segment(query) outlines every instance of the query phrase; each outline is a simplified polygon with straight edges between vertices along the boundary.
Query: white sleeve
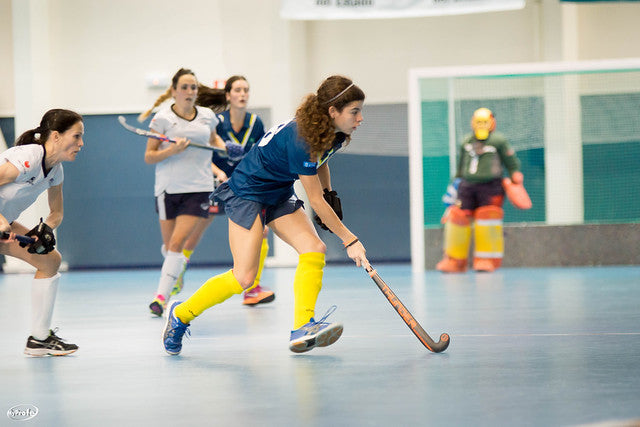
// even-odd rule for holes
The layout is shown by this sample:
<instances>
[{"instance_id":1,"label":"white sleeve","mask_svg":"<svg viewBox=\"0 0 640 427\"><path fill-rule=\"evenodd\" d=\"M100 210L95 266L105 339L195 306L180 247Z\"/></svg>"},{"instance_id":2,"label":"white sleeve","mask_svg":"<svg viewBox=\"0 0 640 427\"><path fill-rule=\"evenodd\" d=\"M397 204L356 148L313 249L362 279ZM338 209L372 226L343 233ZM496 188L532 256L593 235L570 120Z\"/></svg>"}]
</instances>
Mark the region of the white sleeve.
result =
<instances>
[{"instance_id":1,"label":"white sleeve","mask_svg":"<svg viewBox=\"0 0 640 427\"><path fill-rule=\"evenodd\" d=\"M216 129L220 121L220 120L218 115L214 113L211 122L210 126L212 134L217 132Z\"/></svg>"},{"instance_id":2,"label":"white sleeve","mask_svg":"<svg viewBox=\"0 0 640 427\"><path fill-rule=\"evenodd\" d=\"M162 110L155 114L151 121L149 125L150 129L160 133L165 134L168 127L169 121Z\"/></svg>"},{"instance_id":3,"label":"white sleeve","mask_svg":"<svg viewBox=\"0 0 640 427\"><path fill-rule=\"evenodd\" d=\"M15 181L16 182L24 182L31 176L30 172L34 171L34 168L40 168L41 166L41 146L34 144L30 144L28 145L15 147L12 149L5 151L3 154L4 159L14 165L18 169L19 174Z\"/></svg>"},{"instance_id":4,"label":"white sleeve","mask_svg":"<svg viewBox=\"0 0 640 427\"><path fill-rule=\"evenodd\" d=\"M62 165L60 163L59 168L59 169L56 173L52 182L51 181L51 186L55 186L61 184L64 180L64 173Z\"/></svg>"}]
</instances>

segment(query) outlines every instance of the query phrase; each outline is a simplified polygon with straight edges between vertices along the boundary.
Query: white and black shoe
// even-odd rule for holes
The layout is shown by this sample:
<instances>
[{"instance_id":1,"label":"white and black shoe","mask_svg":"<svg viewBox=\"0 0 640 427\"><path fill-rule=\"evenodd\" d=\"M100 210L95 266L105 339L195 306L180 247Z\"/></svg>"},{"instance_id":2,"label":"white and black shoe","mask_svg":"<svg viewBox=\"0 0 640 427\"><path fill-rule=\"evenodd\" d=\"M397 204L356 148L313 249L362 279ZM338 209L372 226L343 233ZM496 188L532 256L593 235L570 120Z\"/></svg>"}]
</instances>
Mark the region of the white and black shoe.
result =
<instances>
[{"instance_id":1,"label":"white and black shoe","mask_svg":"<svg viewBox=\"0 0 640 427\"><path fill-rule=\"evenodd\" d=\"M62 356L70 354L78 350L78 346L74 344L66 343L56 335L57 329L55 330L50 330L49 336L44 340L39 340L30 335L29 337L24 352L26 355L39 357L46 356Z\"/></svg>"}]
</instances>

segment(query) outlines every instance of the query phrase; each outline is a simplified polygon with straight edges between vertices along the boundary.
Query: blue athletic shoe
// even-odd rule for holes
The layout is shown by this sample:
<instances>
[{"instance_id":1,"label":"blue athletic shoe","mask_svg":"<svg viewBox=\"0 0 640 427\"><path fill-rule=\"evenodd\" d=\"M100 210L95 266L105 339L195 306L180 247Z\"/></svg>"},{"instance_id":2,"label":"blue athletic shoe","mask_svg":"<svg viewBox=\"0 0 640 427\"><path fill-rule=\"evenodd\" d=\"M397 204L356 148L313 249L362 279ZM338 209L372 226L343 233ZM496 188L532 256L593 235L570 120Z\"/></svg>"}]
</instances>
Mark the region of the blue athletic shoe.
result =
<instances>
[{"instance_id":1,"label":"blue athletic shoe","mask_svg":"<svg viewBox=\"0 0 640 427\"><path fill-rule=\"evenodd\" d=\"M299 353L305 352L317 347L323 347L331 345L339 339L343 331L343 325L338 323L332 323L324 322L330 314L331 314L338 308L334 304L319 321L315 321L312 317L309 322L298 329L291 331L289 348L292 352Z\"/></svg>"},{"instance_id":2,"label":"blue athletic shoe","mask_svg":"<svg viewBox=\"0 0 640 427\"><path fill-rule=\"evenodd\" d=\"M180 353L182 346L182 339L185 334L190 335L188 328L191 324L185 324L174 315L174 310L177 305L181 303L180 301L173 301L170 305L165 326L163 333L163 341L166 352L171 355L177 355Z\"/></svg>"}]
</instances>

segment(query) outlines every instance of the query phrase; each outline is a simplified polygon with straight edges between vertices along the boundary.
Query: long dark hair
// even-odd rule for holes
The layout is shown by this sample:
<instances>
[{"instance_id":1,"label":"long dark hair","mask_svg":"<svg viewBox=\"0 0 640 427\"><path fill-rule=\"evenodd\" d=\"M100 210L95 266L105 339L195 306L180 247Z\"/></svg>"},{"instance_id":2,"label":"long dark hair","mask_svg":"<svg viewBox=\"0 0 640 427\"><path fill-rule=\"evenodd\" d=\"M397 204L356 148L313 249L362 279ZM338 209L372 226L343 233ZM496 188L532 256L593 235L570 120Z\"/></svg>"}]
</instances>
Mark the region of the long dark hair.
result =
<instances>
[{"instance_id":1,"label":"long dark hair","mask_svg":"<svg viewBox=\"0 0 640 427\"><path fill-rule=\"evenodd\" d=\"M212 109L214 112L219 113L227 109L229 105L225 95L231 92L232 85L235 81L242 80L247 81L244 76L235 75L227 79L225 83L224 89L216 88L211 88L205 85L199 84L199 89L196 104L205 107Z\"/></svg>"},{"instance_id":2,"label":"long dark hair","mask_svg":"<svg viewBox=\"0 0 640 427\"><path fill-rule=\"evenodd\" d=\"M36 128L25 131L17 140L15 146L31 144L36 144L43 145L47 140L52 132L56 131L60 133L64 133L74 125L79 122L83 122L82 116L74 111L63 109L51 109L45 113L41 120L40 125Z\"/></svg>"}]
</instances>

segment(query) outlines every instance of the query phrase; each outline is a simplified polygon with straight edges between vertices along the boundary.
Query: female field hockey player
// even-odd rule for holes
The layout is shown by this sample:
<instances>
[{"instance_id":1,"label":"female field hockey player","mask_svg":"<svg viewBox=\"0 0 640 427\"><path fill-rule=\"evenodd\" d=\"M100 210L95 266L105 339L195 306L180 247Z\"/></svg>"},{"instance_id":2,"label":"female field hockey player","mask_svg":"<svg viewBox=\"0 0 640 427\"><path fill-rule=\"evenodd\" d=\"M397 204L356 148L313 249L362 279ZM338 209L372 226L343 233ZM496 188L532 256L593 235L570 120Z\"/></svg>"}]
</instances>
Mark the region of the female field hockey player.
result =
<instances>
[{"instance_id":1,"label":"female field hockey player","mask_svg":"<svg viewBox=\"0 0 640 427\"><path fill-rule=\"evenodd\" d=\"M52 318L60 275L58 271L61 263L61 254L56 250L53 229L59 226L63 218L63 198L62 183L64 178L62 161L73 162L83 146L84 126L82 116L72 111L61 109L52 109L45 113L38 127L24 132L18 139L15 146L2 153L0 163L0 230L7 239L0 241L0 254L20 259L37 268L31 286L31 336L28 337L24 353L31 356L60 356L72 353L79 349L77 345L63 342L51 328ZM30 230L16 221L20 214L34 202L46 189L50 212L46 218ZM14 238L15 234L27 235L36 239L33 244L18 243Z\"/></svg>"},{"instance_id":2,"label":"female field hockey player","mask_svg":"<svg viewBox=\"0 0 640 427\"><path fill-rule=\"evenodd\" d=\"M163 337L164 348L171 355L179 354L182 347L182 339L190 323L207 309L253 286L259 266L260 250L265 224L299 253L299 260L294 279L294 323L289 345L291 352L303 352L332 344L340 337L343 328L341 324L325 322L333 307L317 322L314 317L316 301L321 288L326 248L306 214L302 210L303 202L295 196L293 184L299 178L312 208L330 230L343 241L348 256L359 266L368 266L364 246L342 222L323 196L323 189L332 190L327 159L350 140L350 136L362 122L362 106L366 95L350 80L341 76L331 76L322 83L316 93L308 95L298 109L294 119L269 130L257 145L245 157L228 180L217 188L212 196L224 204L229 226L229 242L234 261L233 269L209 279L184 303L176 301L170 305Z\"/></svg>"},{"instance_id":3,"label":"female field hockey player","mask_svg":"<svg viewBox=\"0 0 640 427\"><path fill-rule=\"evenodd\" d=\"M161 317L173 288L186 260L182 253L185 242L196 227L208 217L209 195L213 190L213 175L211 167L211 152L207 150L188 148L190 142L215 146L224 149L225 145L215 131L219 120L211 109L195 105L199 90L207 90L205 86L199 85L195 75L191 70L182 68L173 76L171 86L156 102L152 108L141 115L139 119L147 118L153 109L171 97L175 101L170 105L164 106L155 114L150 124L151 131L163 134L177 141L176 143L163 142L152 138L148 139L144 158L146 163L155 165L155 185L154 192L164 248L166 252L156 293L149 307L152 314ZM227 103L221 98L220 105Z\"/></svg>"},{"instance_id":4,"label":"female field hockey player","mask_svg":"<svg viewBox=\"0 0 640 427\"><path fill-rule=\"evenodd\" d=\"M234 75L227 80L224 87L224 92L229 108L218 115L219 123L217 127L217 132L223 139L230 155L222 155L214 153L212 159L212 167L217 182L225 182L242 159L264 134L264 127L262 121L258 115L246 111L249 98L249 84L244 76ZM262 303L268 303L276 298L274 292L265 287L260 286L260 278L269 247L267 240L268 227L265 226L260 254L260 262L254 285L251 289L244 292L243 304L251 306ZM209 218L198 225L184 244L183 254L187 260L171 294L177 294L182 290L184 277L189 260L207 228L213 220L214 216L224 213L222 205L211 205ZM199 95L198 104L206 107L210 97L208 92ZM214 98L214 106L218 107Z\"/></svg>"}]
</instances>

